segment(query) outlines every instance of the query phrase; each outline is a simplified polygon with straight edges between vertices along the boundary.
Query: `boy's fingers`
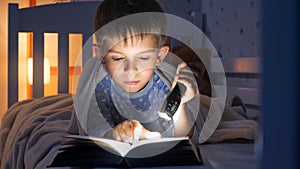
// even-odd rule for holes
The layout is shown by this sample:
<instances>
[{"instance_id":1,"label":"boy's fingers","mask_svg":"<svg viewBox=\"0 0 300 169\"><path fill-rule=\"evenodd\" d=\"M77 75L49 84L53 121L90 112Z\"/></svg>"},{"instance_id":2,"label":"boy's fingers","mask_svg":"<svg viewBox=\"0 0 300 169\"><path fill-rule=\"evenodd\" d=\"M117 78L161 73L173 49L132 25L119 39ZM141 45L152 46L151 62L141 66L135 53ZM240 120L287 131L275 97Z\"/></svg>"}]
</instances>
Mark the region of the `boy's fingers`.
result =
<instances>
[{"instance_id":1,"label":"boy's fingers","mask_svg":"<svg viewBox=\"0 0 300 169\"><path fill-rule=\"evenodd\" d=\"M195 92L198 87L196 82L195 82L193 78L186 76L181 76L179 77L178 78L177 82L181 82L183 84L188 88L193 89Z\"/></svg>"},{"instance_id":2,"label":"boy's fingers","mask_svg":"<svg viewBox=\"0 0 300 169\"><path fill-rule=\"evenodd\" d=\"M178 75L180 70L185 68L186 66L187 68L187 64L184 62L180 63L177 67L176 75L177 73Z\"/></svg>"},{"instance_id":3,"label":"boy's fingers","mask_svg":"<svg viewBox=\"0 0 300 169\"><path fill-rule=\"evenodd\" d=\"M175 86L178 80L178 75L175 75L172 85L172 89L171 87L172 91Z\"/></svg>"},{"instance_id":4,"label":"boy's fingers","mask_svg":"<svg viewBox=\"0 0 300 169\"><path fill-rule=\"evenodd\" d=\"M113 132L113 138L116 140L128 143L132 143L133 137L132 139L133 135L132 130L136 124L135 123L137 122L132 122L131 120L127 120L125 121L124 121L116 126Z\"/></svg>"},{"instance_id":5,"label":"boy's fingers","mask_svg":"<svg viewBox=\"0 0 300 169\"><path fill-rule=\"evenodd\" d=\"M121 141L121 136L118 134L120 133L115 130L114 129L112 135L115 140L120 141Z\"/></svg>"},{"instance_id":6,"label":"boy's fingers","mask_svg":"<svg viewBox=\"0 0 300 169\"><path fill-rule=\"evenodd\" d=\"M188 67L186 63L182 63L178 65L177 69L177 73L175 77L172 86L172 90L176 84L177 83L179 82L185 85L187 89L183 95L181 101L184 103L188 101L193 98L193 97L199 93L198 89L198 85L196 80L194 76L194 74Z\"/></svg>"},{"instance_id":7,"label":"boy's fingers","mask_svg":"<svg viewBox=\"0 0 300 169\"><path fill-rule=\"evenodd\" d=\"M126 143L130 143L128 139L129 138L125 136L127 135L121 134L120 135L121 140L119 141Z\"/></svg>"},{"instance_id":8,"label":"boy's fingers","mask_svg":"<svg viewBox=\"0 0 300 169\"><path fill-rule=\"evenodd\" d=\"M113 136L116 140L132 144L135 138L133 138L135 133L135 129L141 128L141 132L139 135L139 139L149 139L160 138L161 136L162 135L158 132L152 132L144 128L139 121L135 120L127 120L123 122L116 127L116 130L113 131Z\"/></svg>"},{"instance_id":9,"label":"boy's fingers","mask_svg":"<svg viewBox=\"0 0 300 169\"><path fill-rule=\"evenodd\" d=\"M179 75L184 75L193 76L194 74L191 70L187 69L183 69L179 71Z\"/></svg>"},{"instance_id":10,"label":"boy's fingers","mask_svg":"<svg viewBox=\"0 0 300 169\"><path fill-rule=\"evenodd\" d=\"M193 83L190 83L190 79L186 77L180 77L179 79L178 77L178 82L179 82L183 83L186 87L187 89L184 94L183 93L182 100L180 100L184 103L188 102L190 100L196 95L200 92L199 91L196 83L192 82Z\"/></svg>"},{"instance_id":11,"label":"boy's fingers","mask_svg":"<svg viewBox=\"0 0 300 169\"><path fill-rule=\"evenodd\" d=\"M135 139L134 136L134 132L136 128L141 127L142 127L142 126L139 121L132 119L131 120L127 120L124 124L122 129L123 133L121 136L121 140L124 142L132 144L134 140Z\"/></svg>"},{"instance_id":12,"label":"boy's fingers","mask_svg":"<svg viewBox=\"0 0 300 169\"><path fill-rule=\"evenodd\" d=\"M147 132L149 133L145 133L144 136L145 139L152 139L161 138L161 134L158 132Z\"/></svg>"},{"instance_id":13,"label":"boy's fingers","mask_svg":"<svg viewBox=\"0 0 300 169\"><path fill-rule=\"evenodd\" d=\"M121 136L121 141L127 143L132 143L132 138L129 137L124 134L119 135Z\"/></svg>"},{"instance_id":14,"label":"boy's fingers","mask_svg":"<svg viewBox=\"0 0 300 169\"><path fill-rule=\"evenodd\" d=\"M162 135L158 132L152 132L148 130L143 127L142 130L142 132L140 136L140 139L151 139L160 138L161 136Z\"/></svg>"},{"instance_id":15,"label":"boy's fingers","mask_svg":"<svg viewBox=\"0 0 300 169\"><path fill-rule=\"evenodd\" d=\"M137 120L132 119L131 121L130 119L131 125L132 123L133 128L136 127L141 126L141 123Z\"/></svg>"},{"instance_id":16,"label":"boy's fingers","mask_svg":"<svg viewBox=\"0 0 300 169\"><path fill-rule=\"evenodd\" d=\"M131 143L133 142L132 139L133 141L132 136L131 129L129 126L128 128L128 123L125 123L127 124L123 126L122 130L118 133L120 138L120 141L127 143ZM125 127L126 125L127 127Z\"/></svg>"},{"instance_id":17,"label":"boy's fingers","mask_svg":"<svg viewBox=\"0 0 300 169\"><path fill-rule=\"evenodd\" d=\"M188 65L184 62L180 63L177 67L176 74L173 81L172 86L172 90L174 88L176 84L181 73L181 72L185 71L184 72L188 71L187 66Z\"/></svg>"},{"instance_id":18,"label":"boy's fingers","mask_svg":"<svg viewBox=\"0 0 300 169\"><path fill-rule=\"evenodd\" d=\"M125 136L130 138L133 137L132 130L133 126L132 128L132 125L128 125L128 127L124 129L124 134Z\"/></svg>"},{"instance_id":19,"label":"boy's fingers","mask_svg":"<svg viewBox=\"0 0 300 169\"><path fill-rule=\"evenodd\" d=\"M132 125L131 131L131 135L133 139L137 139L135 138L134 138L136 134L135 132L138 132L136 130L140 127L141 129L142 126L140 122L136 120L130 120Z\"/></svg>"}]
</instances>

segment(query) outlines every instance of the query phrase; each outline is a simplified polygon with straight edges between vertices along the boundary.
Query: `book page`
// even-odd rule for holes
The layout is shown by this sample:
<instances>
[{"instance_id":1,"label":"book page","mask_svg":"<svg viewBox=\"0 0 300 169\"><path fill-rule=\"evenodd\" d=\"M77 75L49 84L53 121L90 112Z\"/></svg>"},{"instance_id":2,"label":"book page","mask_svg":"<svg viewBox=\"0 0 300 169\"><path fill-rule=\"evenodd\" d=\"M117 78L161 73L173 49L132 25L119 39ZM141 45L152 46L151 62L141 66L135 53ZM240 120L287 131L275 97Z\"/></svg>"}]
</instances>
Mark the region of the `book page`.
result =
<instances>
[{"instance_id":1,"label":"book page","mask_svg":"<svg viewBox=\"0 0 300 169\"><path fill-rule=\"evenodd\" d=\"M131 145L127 143L114 140L110 139L95 137L91 136L77 135L69 135L65 137L72 138L83 139L87 140L91 140L95 142L97 144L108 148L109 149L113 150L118 153L122 156L126 155L127 152L131 149Z\"/></svg>"},{"instance_id":2,"label":"book page","mask_svg":"<svg viewBox=\"0 0 300 169\"><path fill-rule=\"evenodd\" d=\"M145 144L152 143L166 142L173 141L188 140L188 137L166 137L162 138L151 139L145 140L139 140L138 142L134 142L134 143L135 144L131 145L131 149L135 147L137 147Z\"/></svg>"},{"instance_id":3,"label":"book page","mask_svg":"<svg viewBox=\"0 0 300 169\"><path fill-rule=\"evenodd\" d=\"M173 141L188 140L188 137L175 137L159 138L146 140L142 140L135 142L131 145L127 143L122 142L110 139L96 137L79 135L70 135L65 137L72 138L76 138L81 139L92 140L97 144L101 145L117 152L123 157L132 149L146 144L153 143L168 142Z\"/></svg>"}]
</instances>

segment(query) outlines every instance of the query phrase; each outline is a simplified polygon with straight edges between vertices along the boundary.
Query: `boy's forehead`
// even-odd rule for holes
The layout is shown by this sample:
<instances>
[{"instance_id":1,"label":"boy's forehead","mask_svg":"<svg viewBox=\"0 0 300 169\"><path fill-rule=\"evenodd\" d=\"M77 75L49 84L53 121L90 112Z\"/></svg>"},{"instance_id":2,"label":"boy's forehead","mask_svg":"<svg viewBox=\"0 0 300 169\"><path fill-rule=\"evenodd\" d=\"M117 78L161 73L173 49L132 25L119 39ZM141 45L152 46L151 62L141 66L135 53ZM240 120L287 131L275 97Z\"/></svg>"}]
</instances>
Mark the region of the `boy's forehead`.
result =
<instances>
[{"instance_id":1,"label":"boy's forehead","mask_svg":"<svg viewBox=\"0 0 300 169\"><path fill-rule=\"evenodd\" d=\"M156 48L158 46L157 41L158 40L154 37L149 35L135 35L137 36L130 37L117 42L115 46L112 48L117 47L123 47L121 48L128 47L135 47L139 46L143 47Z\"/></svg>"}]
</instances>

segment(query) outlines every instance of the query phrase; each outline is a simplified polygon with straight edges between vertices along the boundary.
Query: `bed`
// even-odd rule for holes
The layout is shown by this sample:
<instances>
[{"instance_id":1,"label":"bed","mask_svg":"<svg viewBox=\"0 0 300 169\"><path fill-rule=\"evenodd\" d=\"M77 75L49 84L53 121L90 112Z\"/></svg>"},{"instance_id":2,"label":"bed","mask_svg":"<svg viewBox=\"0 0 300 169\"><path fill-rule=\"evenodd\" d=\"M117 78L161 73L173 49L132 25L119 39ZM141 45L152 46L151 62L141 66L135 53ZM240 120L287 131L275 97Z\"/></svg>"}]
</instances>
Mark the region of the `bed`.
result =
<instances>
[{"instance_id":1,"label":"bed","mask_svg":"<svg viewBox=\"0 0 300 169\"><path fill-rule=\"evenodd\" d=\"M18 4L9 4L9 17L8 74L8 104L9 108L3 118L0 130L0 158L1 168L44 168L50 164L57 152L64 135L81 133L74 111L72 94L69 94L68 82L69 70L68 53L69 51L68 33L81 33L83 38L83 44L92 47L92 41L87 41L93 33L93 19L96 9L100 2L78 2L53 4L29 8L19 9ZM240 119L243 121L234 122L243 126L244 132L234 124L231 128L223 128L219 126L218 131L212 144L207 143L199 145L204 159L204 165L199 168L241 168L257 168L257 160L255 156L253 140L254 136L253 132L258 129L256 121L247 119ZM16 71L18 66L18 32L34 32L33 39L34 43L33 50L33 67L34 71L33 76L33 85L32 94L33 98L18 102L18 71ZM44 41L43 32L55 32L59 33L58 60L58 95L44 97L43 72ZM82 66L92 57L92 53L83 52ZM233 143L223 142L228 138L228 132L232 139L241 138L243 142ZM258 77L256 76L248 76L251 72L244 71L241 77ZM253 101L247 104L255 108ZM228 122L224 122L223 127L228 126ZM242 136L238 137L236 132L240 132ZM254 61L254 64L259 65L259 61ZM236 74L232 70L230 75ZM243 98L248 98L246 94ZM34 26L35 22L38 26ZM212 66L211 71L214 70ZM193 166L197 168L200 166Z\"/></svg>"}]
</instances>

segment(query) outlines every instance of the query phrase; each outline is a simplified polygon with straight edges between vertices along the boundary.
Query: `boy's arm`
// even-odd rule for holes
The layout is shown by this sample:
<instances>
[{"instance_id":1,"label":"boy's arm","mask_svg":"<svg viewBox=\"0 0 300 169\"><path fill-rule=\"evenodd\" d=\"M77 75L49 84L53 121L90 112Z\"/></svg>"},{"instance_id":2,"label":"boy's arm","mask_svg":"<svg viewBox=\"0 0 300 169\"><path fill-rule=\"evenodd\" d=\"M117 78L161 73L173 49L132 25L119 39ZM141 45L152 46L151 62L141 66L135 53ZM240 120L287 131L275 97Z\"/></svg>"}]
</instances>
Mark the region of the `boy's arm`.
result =
<instances>
[{"instance_id":1,"label":"boy's arm","mask_svg":"<svg viewBox=\"0 0 300 169\"><path fill-rule=\"evenodd\" d=\"M177 111L174 115L173 117L174 123L175 133L174 133L176 137L187 136L192 137L194 129L194 123L191 117L190 116L186 103L181 103Z\"/></svg>"},{"instance_id":2,"label":"boy's arm","mask_svg":"<svg viewBox=\"0 0 300 169\"><path fill-rule=\"evenodd\" d=\"M174 123L175 132L175 136L188 136L192 137L194 129L194 125L193 114L191 113L197 113L196 110L190 110L188 109L188 105L189 101L194 101L195 96L199 94L199 92L197 84L194 78L193 72L189 69L186 63L182 63L178 65L175 78L174 81L172 85L173 87L179 82L185 85L186 89L182 97L180 105L173 117Z\"/></svg>"},{"instance_id":3,"label":"boy's arm","mask_svg":"<svg viewBox=\"0 0 300 169\"><path fill-rule=\"evenodd\" d=\"M107 103L105 103L101 102L100 107L101 105L101 109L100 109L96 99L95 94L92 98L90 105L89 111L87 115L87 134L92 136L99 137L107 137L107 135L106 135L110 130L112 128L111 126L113 125L112 114L111 110Z\"/></svg>"},{"instance_id":4,"label":"boy's arm","mask_svg":"<svg viewBox=\"0 0 300 169\"><path fill-rule=\"evenodd\" d=\"M107 121L102 115L103 114L92 112L88 118L87 123L87 129L88 135L89 135L97 137L101 137L108 138L108 137L107 133L112 129L110 125Z\"/></svg>"}]
</instances>

